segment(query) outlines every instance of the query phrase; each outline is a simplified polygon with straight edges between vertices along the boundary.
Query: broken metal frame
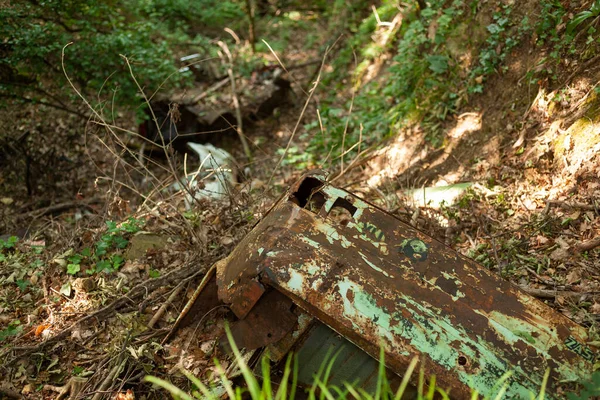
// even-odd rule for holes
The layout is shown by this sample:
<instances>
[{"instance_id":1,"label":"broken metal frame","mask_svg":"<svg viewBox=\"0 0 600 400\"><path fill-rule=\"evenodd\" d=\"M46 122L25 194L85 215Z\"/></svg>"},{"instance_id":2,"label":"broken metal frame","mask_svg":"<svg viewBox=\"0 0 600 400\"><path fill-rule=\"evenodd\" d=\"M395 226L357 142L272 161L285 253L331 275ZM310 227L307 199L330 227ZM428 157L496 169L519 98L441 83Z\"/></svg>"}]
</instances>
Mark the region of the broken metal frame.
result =
<instances>
[{"instance_id":1,"label":"broken metal frame","mask_svg":"<svg viewBox=\"0 0 600 400\"><path fill-rule=\"evenodd\" d=\"M476 263L380 209L348 192L328 184L323 175L307 174L289 190L217 268L216 284L220 300L226 303L240 320L282 314L286 322L284 330L271 327L251 329L253 325L247 323L238 338L250 346L245 336L253 335L251 347L276 345L290 329L292 317L289 300L377 359L382 345L387 367L401 376L414 356L421 356L425 372L435 376L440 387L448 388L452 398L469 398L473 388L483 395L493 396L498 382L508 372L512 373L506 393L509 398L527 398L541 387L546 369L551 370L547 392L549 398L570 383L589 380L597 353L587 344L588 336L584 328ZM271 295L269 287L284 295Z\"/></svg>"}]
</instances>

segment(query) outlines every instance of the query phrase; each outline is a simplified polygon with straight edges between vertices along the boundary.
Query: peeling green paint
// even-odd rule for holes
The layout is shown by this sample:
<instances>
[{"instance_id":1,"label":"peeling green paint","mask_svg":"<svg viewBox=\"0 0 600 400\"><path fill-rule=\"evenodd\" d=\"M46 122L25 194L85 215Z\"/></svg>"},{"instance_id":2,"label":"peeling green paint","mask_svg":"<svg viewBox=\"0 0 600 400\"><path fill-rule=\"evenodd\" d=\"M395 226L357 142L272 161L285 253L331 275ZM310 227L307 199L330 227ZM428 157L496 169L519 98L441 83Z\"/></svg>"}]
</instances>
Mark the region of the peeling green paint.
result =
<instances>
[{"instance_id":1,"label":"peeling green paint","mask_svg":"<svg viewBox=\"0 0 600 400\"><path fill-rule=\"evenodd\" d=\"M316 249L318 249L320 248L319 243L305 236L301 236L300 238L303 242Z\"/></svg>"},{"instance_id":2,"label":"peeling green paint","mask_svg":"<svg viewBox=\"0 0 600 400\"><path fill-rule=\"evenodd\" d=\"M371 268L387 277L388 278L394 278L394 276L391 276L386 272L368 260L366 256L361 252L359 252L360 256L362 257L366 264L370 266Z\"/></svg>"},{"instance_id":3,"label":"peeling green paint","mask_svg":"<svg viewBox=\"0 0 600 400\"><path fill-rule=\"evenodd\" d=\"M499 358L494 348L485 347L486 341L473 341L464 329L444 316L432 315L432 310L408 297L401 296L408 307L404 308L411 313L412 321L397 313L391 315L384 309L378 306L374 298L360 285L344 277L337 285L343 300L343 316L357 329L366 325L374 328L379 336L387 339L386 351L409 352L403 341L408 342L414 350L427 354L432 359L449 370L457 368L457 359L462 354L466 354L473 358L480 364L479 373L471 374L464 370L458 372L461 380L485 395L493 396L490 390L498 379L509 369L505 360ZM507 398L529 398L530 390L515 380L507 389ZM514 371L522 382L530 380L518 368ZM458 349L448 344L459 341L460 345Z\"/></svg>"},{"instance_id":4,"label":"peeling green paint","mask_svg":"<svg viewBox=\"0 0 600 400\"><path fill-rule=\"evenodd\" d=\"M327 239L330 244L335 244L333 243L340 240L341 247L348 248L354 245L343 235L338 232L336 228L328 224L318 221L315 225L317 229L325 235Z\"/></svg>"},{"instance_id":5,"label":"peeling green paint","mask_svg":"<svg viewBox=\"0 0 600 400\"><path fill-rule=\"evenodd\" d=\"M287 284L290 289L294 291L301 291L303 287L304 281L304 276L299 272L295 270L291 269L290 270L290 278Z\"/></svg>"},{"instance_id":6,"label":"peeling green paint","mask_svg":"<svg viewBox=\"0 0 600 400\"><path fill-rule=\"evenodd\" d=\"M377 348L372 347L382 337L389 357L400 372L410 361L409 356L420 354L431 363L433 374L459 398L468 395L471 387L488 396L494 397L495 383L508 371L514 375L509 379L508 398L529 398L529 388L537 391L547 367L552 366L548 388L555 388L564 381L584 380L591 375L596 346L590 343L585 329L560 315L537 300L525 294L478 265L400 221L344 191L325 184L320 189L325 198L325 205L316 213L305 210L284 198L260 223L277 228L278 237L269 236L269 230L256 229L257 235L253 239L254 249L269 242L270 248L239 252L229 263L239 271L244 264L246 270L268 278L265 282L292 297L295 303L306 310L314 310L317 317L346 337L358 334L357 341L364 350L376 358ZM353 215L353 220L340 227L325 217L338 198L346 199L354 208L344 205ZM225 286L240 275L232 273L221 285ZM232 292L227 303L235 303L237 292ZM273 258L265 262L264 252L269 251L266 255Z\"/></svg>"},{"instance_id":7,"label":"peeling green paint","mask_svg":"<svg viewBox=\"0 0 600 400\"><path fill-rule=\"evenodd\" d=\"M526 331L522 331L516 330L517 331L513 331L513 334L524 339L531 344L535 344L537 342L536 341L530 333Z\"/></svg>"}]
</instances>

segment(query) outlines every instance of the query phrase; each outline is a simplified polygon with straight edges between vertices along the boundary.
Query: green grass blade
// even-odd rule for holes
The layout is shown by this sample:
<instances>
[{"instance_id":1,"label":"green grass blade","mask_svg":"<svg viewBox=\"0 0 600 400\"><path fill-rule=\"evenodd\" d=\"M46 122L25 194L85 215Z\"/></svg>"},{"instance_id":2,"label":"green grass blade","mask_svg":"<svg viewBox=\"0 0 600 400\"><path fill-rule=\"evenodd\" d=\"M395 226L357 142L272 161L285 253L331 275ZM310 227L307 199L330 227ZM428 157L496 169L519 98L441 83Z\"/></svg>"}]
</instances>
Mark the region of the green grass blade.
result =
<instances>
[{"instance_id":1,"label":"green grass blade","mask_svg":"<svg viewBox=\"0 0 600 400\"><path fill-rule=\"evenodd\" d=\"M316 383L319 389L320 389L321 397L322 399L331 400L337 400L337 398L333 396L333 395L325 383L324 384L321 380L317 380Z\"/></svg>"},{"instance_id":2,"label":"green grass blade","mask_svg":"<svg viewBox=\"0 0 600 400\"><path fill-rule=\"evenodd\" d=\"M174 399L190 400L194 400L190 395L180 389L169 382L153 376L145 376L144 381L151 383L160 387L170 392L170 393Z\"/></svg>"},{"instance_id":3,"label":"green grass blade","mask_svg":"<svg viewBox=\"0 0 600 400\"><path fill-rule=\"evenodd\" d=\"M213 400L217 400L218 397L205 385L196 377L190 372L184 368L180 368L181 372L200 390L203 395L205 399Z\"/></svg>"},{"instance_id":4,"label":"green grass blade","mask_svg":"<svg viewBox=\"0 0 600 400\"><path fill-rule=\"evenodd\" d=\"M225 371L220 364L217 359L214 360L221 382L221 383L225 389L230 399L236 399L235 393L232 386L231 382L227 377Z\"/></svg>"},{"instance_id":5,"label":"green grass blade","mask_svg":"<svg viewBox=\"0 0 600 400\"><path fill-rule=\"evenodd\" d=\"M273 397L273 393L272 391L269 358L266 355L261 358L261 369L263 382L261 395L261 399L266 399L271 400Z\"/></svg>"},{"instance_id":6,"label":"green grass blade","mask_svg":"<svg viewBox=\"0 0 600 400\"><path fill-rule=\"evenodd\" d=\"M289 399L287 400L294 400L297 387L298 377L298 370L299 370L297 357L293 356L293 364L294 362L292 373L293 371L293 376L292 385L290 389Z\"/></svg>"},{"instance_id":7,"label":"green grass blade","mask_svg":"<svg viewBox=\"0 0 600 400\"><path fill-rule=\"evenodd\" d=\"M432 375L430 379L427 396L426 397L427 400L433 400L435 394L436 384L436 379L435 375Z\"/></svg>"},{"instance_id":8,"label":"green grass blade","mask_svg":"<svg viewBox=\"0 0 600 400\"><path fill-rule=\"evenodd\" d=\"M538 400L544 400L545 396L545 392L549 377L550 373L550 369L548 368L545 373L544 375L542 384L539 395Z\"/></svg>"},{"instance_id":9,"label":"green grass blade","mask_svg":"<svg viewBox=\"0 0 600 400\"><path fill-rule=\"evenodd\" d=\"M230 329L227 324L225 327L227 337L232 350L235 356L237 364L241 371L247 386L250 394L253 400L260 400L261 392L258 382L256 378L244 360L240 352L235 343Z\"/></svg>"},{"instance_id":10,"label":"green grass blade","mask_svg":"<svg viewBox=\"0 0 600 400\"><path fill-rule=\"evenodd\" d=\"M357 400L363 400L363 397L358 393L354 387L346 382L344 382L344 384L348 392L349 393Z\"/></svg>"},{"instance_id":11,"label":"green grass blade","mask_svg":"<svg viewBox=\"0 0 600 400\"><path fill-rule=\"evenodd\" d=\"M418 358L416 355L411 361L404 375L400 385L397 391L395 396L395 400L401 400L402 397L408 385L410 378L411 377L418 362Z\"/></svg>"},{"instance_id":12,"label":"green grass blade","mask_svg":"<svg viewBox=\"0 0 600 400\"><path fill-rule=\"evenodd\" d=\"M277 391L275 396L275 400L287 400L288 381L291 374L291 366L292 356L290 355L287 359L284 367L284 371L280 386Z\"/></svg>"}]
</instances>

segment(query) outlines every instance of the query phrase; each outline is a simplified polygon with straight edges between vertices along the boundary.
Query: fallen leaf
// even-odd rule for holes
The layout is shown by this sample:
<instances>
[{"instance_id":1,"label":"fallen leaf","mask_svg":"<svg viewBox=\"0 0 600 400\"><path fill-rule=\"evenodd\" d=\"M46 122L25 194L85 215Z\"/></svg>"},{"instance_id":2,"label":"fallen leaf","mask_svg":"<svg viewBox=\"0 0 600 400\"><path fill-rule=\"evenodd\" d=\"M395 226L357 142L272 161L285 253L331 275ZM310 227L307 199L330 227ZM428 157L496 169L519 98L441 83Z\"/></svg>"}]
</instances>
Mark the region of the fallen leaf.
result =
<instances>
[{"instance_id":1,"label":"fallen leaf","mask_svg":"<svg viewBox=\"0 0 600 400\"><path fill-rule=\"evenodd\" d=\"M32 393L34 389L32 384L25 384L21 392L21 394L28 394Z\"/></svg>"},{"instance_id":2,"label":"fallen leaf","mask_svg":"<svg viewBox=\"0 0 600 400\"><path fill-rule=\"evenodd\" d=\"M550 255L551 260L562 261L567 260L570 256L571 258L571 254L567 249L561 248L556 248Z\"/></svg>"},{"instance_id":3,"label":"fallen leaf","mask_svg":"<svg viewBox=\"0 0 600 400\"><path fill-rule=\"evenodd\" d=\"M581 270L577 269L574 269L567 274L566 279L567 283L572 285L580 281L582 277L581 276Z\"/></svg>"},{"instance_id":4,"label":"fallen leaf","mask_svg":"<svg viewBox=\"0 0 600 400\"><path fill-rule=\"evenodd\" d=\"M229 236L225 236L220 239L221 244L225 245L229 245L233 243L233 238Z\"/></svg>"},{"instance_id":5,"label":"fallen leaf","mask_svg":"<svg viewBox=\"0 0 600 400\"><path fill-rule=\"evenodd\" d=\"M130 389L129 389L125 392L121 392L116 395L115 394L114 400L135 400L135 397L133 391Z\"/></svg>"},{"instance_id":6,"label":"fallen leaf","mask_svg":"<svg viewBox=\"0 0 600 400\"><path fill-rule=\"evenodd\" d=\"M71 295L72 287L71 288L71 283L68 281L62 285L60 289L60 293L68 297Z\"/></svg>"},{"instance_id":7,"label":"fallen leaf","mask_svg":"<svg viewBox=\"0 0 600 400\"><path fill-rule=\"evenodd\" d=\"M41 324L37 326L34 333L36 337L39 337L44 331L45 330L51 326L48 324Z\"/></svg>"},{"instance_id":8,"label":"fallen leaf","mask_svg":"<svg viewBox=\"0 0 600 400\"><path fill-rule=\"evenodd\" d=\"M595 314L600 314L600 303L595 303L590 307L590 311Z\"/></svg>"}]
</instances>

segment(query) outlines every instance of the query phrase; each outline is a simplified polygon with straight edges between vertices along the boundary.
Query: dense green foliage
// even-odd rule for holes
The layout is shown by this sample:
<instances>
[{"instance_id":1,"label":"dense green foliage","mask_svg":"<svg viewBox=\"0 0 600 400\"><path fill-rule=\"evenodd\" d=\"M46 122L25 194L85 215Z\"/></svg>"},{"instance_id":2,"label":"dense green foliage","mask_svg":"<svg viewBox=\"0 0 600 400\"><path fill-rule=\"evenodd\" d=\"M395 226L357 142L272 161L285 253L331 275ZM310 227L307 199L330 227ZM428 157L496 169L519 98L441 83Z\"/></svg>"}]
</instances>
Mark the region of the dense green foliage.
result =
<instances>
[{"instance_id":1,"label":"dense green foliage","mask_svg":"<svg viewBox=\"0 0 600 400\"><path fill-rule=\"evenodd\" d=\"M64 46L73 43L65 49L64 62L66 72L78 88L87 96L97 97L100 102L108 100L119 105L134 105L140 103L138 89L131 75L124 57L128 59L136 76L145 89L151 93L167 80L170 87L184 84L190 73L178 73L177 56L186 55L180 51L198 51L208 57L211 51L206 45L208 38L195 32L194 26L201 26L208 29L222 25L225 20L237 20L243 14L238 5L230 1L218 1L208 0L199 2L138 0L134 1L114 0L98 2L83 0L57 1L58 0L36 1L19 0L0 10L0 36L5 38L0 47L0 97L20 100L47 103L70 110L69 99L75 95L68 87L62 69L61 53Z\"/></svg>"},{"instance_id":2,"label":"dense green foliage","mask_svg":"<svg viewBox=\"0 0 600 400\"><path fill-rule=\"evenodd\" d=\"M396 1L386 0L376 9L381 21L391 21L398 12L402 13L401 25L392 39L385 43L377 43L376 34L381 30L373 13L359 20L340 54L333 62L335 71L325 78L324 83L332 93L323 103L320 110L325 132L314 134L309 153L325 156L331 151L334 159L342 153L342 141L346 150L362 140L362 146L374 144L397 133L403 127L417 124L422 127L430 144L436 147L444 144L443 130L445 122L476 95L484 92L484 86L489 77L506 73L511 53L534 34L534 45L540 48L551 45L552 51L527 73L528 83L537 85L541 79L557 80L556 67L567 55L575 53L577 46L581 46L581 35L585 39L583 55L587 59L597 52L599 43L593 21L600 13L600 1L592 2L590 8L575 15L569 15L559 0L543 0L540 5L540 14L532 14L511 2L500 3L492 9L480 1L434 0L427 2L428 7L421 10L416 2L408 3L405 8L398 8ZM369 81L364 79L364 70L386 51L393 55L393 59L378 77ZM352 53L356 54L358 64L353 77L354 99L346 84L346 101L340 104L339 92L344 89L343 80L336 78L342 70L353 69L355 62ZM312 121L308 127L312 132L319 131L318 121ZM348 112L352 103L352 115ZM351 159L355 153L345 156Z\"/></svg>"}]
</instances>

